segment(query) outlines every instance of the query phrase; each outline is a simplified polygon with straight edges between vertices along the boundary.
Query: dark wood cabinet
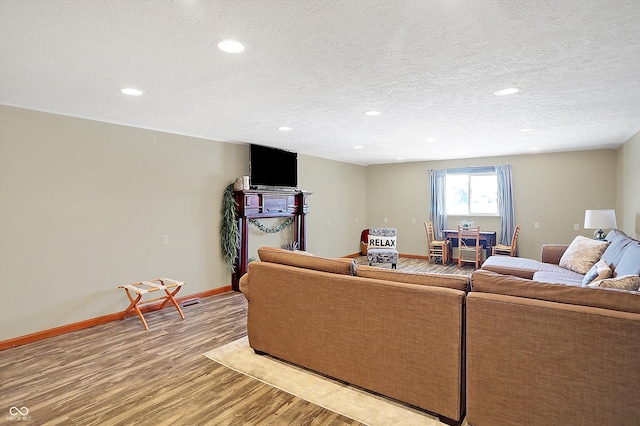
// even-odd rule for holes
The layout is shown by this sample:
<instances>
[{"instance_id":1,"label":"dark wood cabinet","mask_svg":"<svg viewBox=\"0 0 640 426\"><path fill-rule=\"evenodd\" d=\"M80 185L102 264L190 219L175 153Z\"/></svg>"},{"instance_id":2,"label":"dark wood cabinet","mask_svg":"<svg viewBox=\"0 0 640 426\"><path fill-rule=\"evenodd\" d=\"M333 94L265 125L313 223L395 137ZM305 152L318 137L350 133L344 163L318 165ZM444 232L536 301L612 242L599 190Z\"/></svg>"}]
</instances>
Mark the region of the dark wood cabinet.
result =
<instances>
[{"instance_id":1,"label":"dark wood cabinet","mask_svg":"<svg viewBox=\"0 0 640 426\"><path fill-rule=\"evenodd\" d=\"M312 193L304 191L284 190L242 190L234 192L240 242L238 255L235 266L235 271L232 277L232 287L233 291L239 291L239 279L247 272L248 264L248 228L250 219L281 217L293 217L294 239L300 250L306 250L306 215L309 210L308 198Z\"/></svg>"}]
</instances>

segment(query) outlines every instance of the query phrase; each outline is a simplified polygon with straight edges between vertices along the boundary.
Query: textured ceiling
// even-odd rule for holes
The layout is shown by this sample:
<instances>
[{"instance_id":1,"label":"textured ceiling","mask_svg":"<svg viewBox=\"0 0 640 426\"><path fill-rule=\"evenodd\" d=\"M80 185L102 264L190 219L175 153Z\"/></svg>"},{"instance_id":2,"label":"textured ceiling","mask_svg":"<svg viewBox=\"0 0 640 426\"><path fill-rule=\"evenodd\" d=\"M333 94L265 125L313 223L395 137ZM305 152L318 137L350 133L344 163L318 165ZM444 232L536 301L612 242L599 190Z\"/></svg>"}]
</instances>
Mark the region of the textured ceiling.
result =
<instances>
[{"instance_id":1,"label":"textured ceiling","mask_svg":"<svg viewBox=\"0 0 640 426\"><path fill-rule=\"evenodd\" d=\"M416 161L617 147L640 129L640 0L471 0L186 0L182 1L68 0L0 0L0 103L8 105L222 141L270 145L311 155L363 165L405 161ZM224 38L237 38L249 47L237 55L220 52L215 45ZM140 87L146 94L131 98L119 92L124 87ZM496 97L495 90L517 86L519 94ZM362 113L375 109L383 113L373 118ZM294 128L287 132L276 130L280 125Z\"/></svg>"}]
</instances>

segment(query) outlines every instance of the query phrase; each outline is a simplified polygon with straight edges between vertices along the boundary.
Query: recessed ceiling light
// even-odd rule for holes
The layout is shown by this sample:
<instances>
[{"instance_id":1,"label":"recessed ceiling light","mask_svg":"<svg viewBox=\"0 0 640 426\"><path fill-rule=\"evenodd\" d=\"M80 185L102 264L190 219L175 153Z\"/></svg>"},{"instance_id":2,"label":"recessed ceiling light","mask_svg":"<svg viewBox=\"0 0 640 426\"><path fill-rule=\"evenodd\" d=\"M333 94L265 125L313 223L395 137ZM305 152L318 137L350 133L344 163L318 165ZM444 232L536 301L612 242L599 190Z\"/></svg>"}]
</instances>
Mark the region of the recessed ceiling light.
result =
<instances>
[{"instance_id":1,"label":"recessed ceiling light","mask_svg":"<svg viewBox=\"0 0 640 426\"><path fill-rule=\"evenodd\" d=\"M397 157L396 159L397 161L401 161L405 159L405 157Z\"/></svg>"},{"instance_id":2,"label":"recessed ceiling light","mask_svg":"<svg viewBox=\"0 0 640 426\"><path fill-rule=\"evenodd\" d=\"M433 137L430 137L425 140L428 142L433 142L437 140L437 139Z\"/></svg>"},{"instance_id":3,"label":"recessed ceiling light","mask_svg":"<svg viewBox=\"0 0 640 426\"><path fill-rule=\"evenodd\" d=\"M225 52L230 53L239 53L245 51L245 46L241 43L235 40L228 39L220 41L217 45L219 49Z\"/></svg>"},{"instance_id":4,"label":"recessed ceiling light","mask_svg":"<svg viewBox=\"0 0 640 426\"><path fill-rule=\"evenodd\" d=\"M357 146L353 146L353 149L361 149L365 146L359 145L355 145Z\"/></svg>"},{"instance_id":5,"label":"recessed ceiling light","mask_svg":"<svg viewBox=\"0 0 640 426\"><path fill-rule=\"evenodd\" d=\"M529 128L522 128L524 129L519 129L519 132L530 132L534 130L535 129Z\"/></svg>"},{"instance_id":6,"label":"recessed ceiling light","mask_svg":"<svg viewBox=\"0 0 640 426\"><path fill-rule=\"evenodd\" d=\"M371 111L366 111L364 114L368 116L376 116L381 114L381 112L376 110L369 110Z\"/></svg>"},{"instance_id":7,"label":"recessed ceiling light","mask_svg":"<svg viewBox=\"0 0 640 426\"><path fill-rule=\"evenodd\" d=\"M132 96L140 96L144 93L141 90L133 88L123 88L125 89L121 89L121 93Z\"/></svg>"},{"instance_id":8,"label":"recessed ceiling light","mask_svg":"<svg viewBox=\"0 0 640 426\"><path fill-rule=\"evenodd\" d=\"M511 87L513 88L507 88L494 92L494 94L500 96L514 94L519 92L519 88L515 88Z\"/></svg>"},{"instance_id":9,"label":"recessed ceiling light","mask_svg":"<svg viewBox=\"0 0 640 426\"><path fill-rule=\"evenodd\" d=\"M532 151L536 151L540 148L536 146L533 146L528 149Z\"/></svg>"},{"instance_id":10,"label":"recessed ceiling light","mask_svg":"<svg viewBox=\"0 0 640 426\"><path fill-rule=\"evenodd\" d=\"M278 130L283 131L289 131L293 129L290 127L284 126L280 126L282 127L278 127Z\"/></svg>"}]
</instances>

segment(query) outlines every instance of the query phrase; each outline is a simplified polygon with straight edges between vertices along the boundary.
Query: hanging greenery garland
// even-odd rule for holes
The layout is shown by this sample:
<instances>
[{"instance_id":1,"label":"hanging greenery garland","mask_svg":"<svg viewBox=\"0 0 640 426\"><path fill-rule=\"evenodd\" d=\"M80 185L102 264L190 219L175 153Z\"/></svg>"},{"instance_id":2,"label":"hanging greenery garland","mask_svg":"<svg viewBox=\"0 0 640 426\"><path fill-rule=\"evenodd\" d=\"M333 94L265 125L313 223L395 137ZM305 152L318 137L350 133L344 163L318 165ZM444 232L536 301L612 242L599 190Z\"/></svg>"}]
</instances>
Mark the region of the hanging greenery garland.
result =
<instances>
[{"instance_id":1,"label":"hanging greenery garland","mask_svg":"<svg viewBox=\"0 0 640 426\"><path fill-rule=\"evenodd\" d=\"M293 223L294 219L290 217L283 222L279 225L275 227L268 227L256 219L249 219L249 223L253 225L263 232L271 234L276 233L281 231Z\"/></svg>"},{"instance_id":2,"label":"hanging greenery garland","mask_svg":"<svg viewBox=\"0 0 640 426\"><path fill-rule=\"evenodd\" d=\"M235 273L235 261L238 255L239 245L239 234L237 225L236 206L233 184L229 184L225 189L223 195L223 200L221 210L220 233L220 239L222 254L224 260L231 274Z\"/></svg>"}]
</instances>

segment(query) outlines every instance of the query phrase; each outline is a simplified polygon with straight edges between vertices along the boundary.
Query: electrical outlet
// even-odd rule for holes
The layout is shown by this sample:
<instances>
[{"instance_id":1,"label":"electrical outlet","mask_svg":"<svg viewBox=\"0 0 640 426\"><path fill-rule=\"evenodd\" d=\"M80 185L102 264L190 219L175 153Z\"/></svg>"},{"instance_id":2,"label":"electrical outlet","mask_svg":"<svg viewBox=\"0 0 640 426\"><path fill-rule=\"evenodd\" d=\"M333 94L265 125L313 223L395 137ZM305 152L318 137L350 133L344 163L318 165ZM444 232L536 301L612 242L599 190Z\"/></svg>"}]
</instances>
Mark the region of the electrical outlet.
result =
<instances>
[{"instance_id":1,"label":"electrical outlet","mask_svg":"<svg viewBox=\"0 0 640 426\"><path fill-rule=\"evenodd\" d=\"M359 222L359 218L356 217L355 219L355 223L358 224Z\"/></svg>"},{"instance_id":2,"label":"electrical outlet","mask_svg":"<svg viewBox=\"0 0 640 426\"><path fill-rule=\"evenodd\" d=\"M416 224L417 222L415 218L412 219L412 224Z\"/></svg>"},{"instance_id":3,"label":"electrical outlet","mask_svg":"<svg viewBox=\"0 0 640 426\"><path fill-rule=\"evenodd\" d=\"M539 229L540 227L540 226L539 222L534 222L534 227L535 229Z\"/></svg>"},{"instance_id":4,"label":"electrical outlet","mask_svg":"<svg viewBox=\"0 0 640 426\"><path fill-rule=\"evenodd\" d=\"M579 224L574 224L574 230L580 230Z\"/></svg>"},{"instance_id":5,"label":"electrical outlet","mask_svg":"<svg viewBox=\"0 0 640 426\"><path fill-rule=\"evenodd\" d=\"M162 237L162 243L166 245L167 244L169 244L169 238L167 234L164 234Z\"/></svg>"},{"instance_id":6,"label":"electrical outlet","mask_svg":"<svg viewBox=\"0 0 640 426\"><path fill-rule=\"evenodd\" d=\"M388 218L384 218L384 223L387 224L388 222Z\"/></svg>"}]
</instances>

